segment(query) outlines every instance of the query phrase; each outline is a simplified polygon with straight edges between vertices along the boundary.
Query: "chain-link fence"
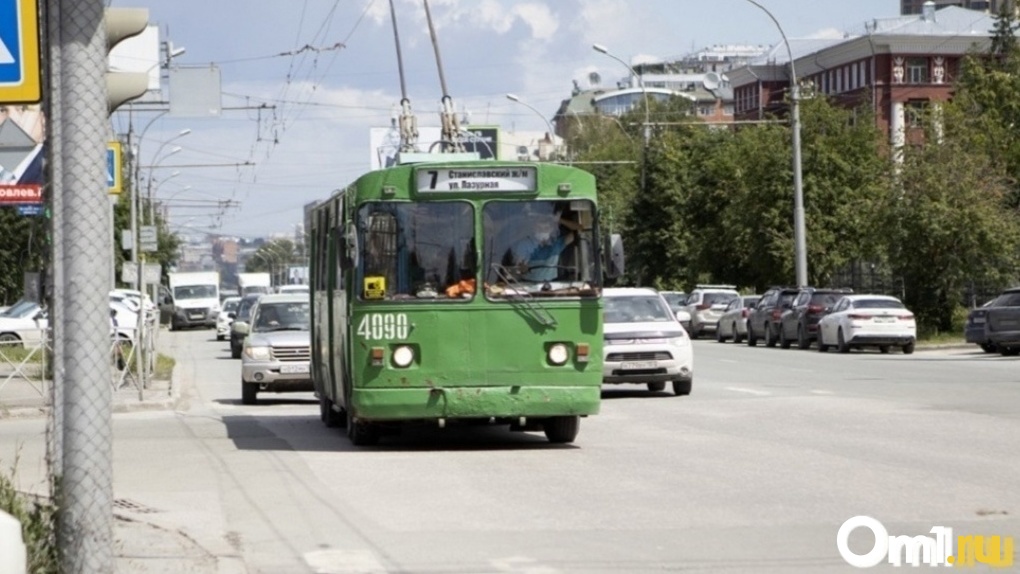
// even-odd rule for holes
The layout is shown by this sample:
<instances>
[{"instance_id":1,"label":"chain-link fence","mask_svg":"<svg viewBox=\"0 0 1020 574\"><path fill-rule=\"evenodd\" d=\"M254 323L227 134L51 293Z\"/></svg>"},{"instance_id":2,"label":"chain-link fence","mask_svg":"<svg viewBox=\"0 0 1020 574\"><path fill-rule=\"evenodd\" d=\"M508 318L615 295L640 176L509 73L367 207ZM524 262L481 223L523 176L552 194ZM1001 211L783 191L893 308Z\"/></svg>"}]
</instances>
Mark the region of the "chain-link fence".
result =
<instances>
[{"instance_id":1,"label":"chain-link fence","mask_svg":"<svg viewBox=\"0 0 1020 574\"><path fill-rule=\"evenodd\" d=\"M0 407L39 406L49 409L52 405L52 394L49 387L53 384L53 349L50 329L38 329L0 336ZM140 400L144 400L144 394L154 377L157 360L156 341L159 334L158 311L148 313L140 327L130 331L121 331L112 337L110 345L110 387L112 391L122 391L128 388L137 390Z\"/></svg>"}]
</instances>

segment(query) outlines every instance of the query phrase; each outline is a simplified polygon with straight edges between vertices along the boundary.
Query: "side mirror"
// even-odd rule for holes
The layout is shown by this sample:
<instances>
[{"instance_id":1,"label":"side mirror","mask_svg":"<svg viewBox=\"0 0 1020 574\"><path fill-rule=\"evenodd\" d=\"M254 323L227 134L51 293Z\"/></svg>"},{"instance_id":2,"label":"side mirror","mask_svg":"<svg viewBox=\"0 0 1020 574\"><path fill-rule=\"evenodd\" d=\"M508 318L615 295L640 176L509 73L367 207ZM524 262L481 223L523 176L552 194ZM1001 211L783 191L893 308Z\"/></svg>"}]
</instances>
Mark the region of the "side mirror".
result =
<instances>
[{"instance_id":1,"label":"side mirror","mask_svg":"<svg viewBox=\"0 0 1020 574\"><path fill-rule=\"evenodd\" d=\"M604 272L607 278L614 279L621 277L625 272L625 251L621 234L612 234L605 240L604 249Z\"/></svg>"}]
</instances>

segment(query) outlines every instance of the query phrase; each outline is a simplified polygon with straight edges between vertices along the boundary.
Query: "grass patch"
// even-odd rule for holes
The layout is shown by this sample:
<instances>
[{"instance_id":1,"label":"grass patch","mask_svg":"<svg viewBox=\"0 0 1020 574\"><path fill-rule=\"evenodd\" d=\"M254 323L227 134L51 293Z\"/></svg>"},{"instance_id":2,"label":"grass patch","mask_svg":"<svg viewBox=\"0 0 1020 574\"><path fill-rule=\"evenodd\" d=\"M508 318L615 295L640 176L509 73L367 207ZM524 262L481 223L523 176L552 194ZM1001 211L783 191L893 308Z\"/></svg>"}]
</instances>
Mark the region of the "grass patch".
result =
<instances>
[{"instance_id":1,"label":"grass patch","mask_svg":"<svg viewBox=\"0 0 1020 574\"><path fill-rule=\"evenodd\" d=\"M162 380L170 379L174 367L176 362L172 357L157 353L156 361L154 371L154 378Z\"/></svg>"},{"instance_id":2,"label":"grass patch","mask_svg":"<svg viewBox=\"0 0 1020 574\"><path fill-rule=\"evenodd\" d=\"M14 480L16 464L11 469L11 476L0 473L0 510L10 514L21 523L23 540L27 550L27 572L60 572L60 556L57 544L57 507L47 499L26 494L17 490Z\"/></svg>"},{"instance_id":3,"label":"grass patch","mask_svg":"<svg viewBox=\"0 0 1020 574\"><path fill-rule=\"evenodd\" d=\"M939 332L922 332L918 334L918 342L928 344L961 344L965 343L963 332Z\"/></svg>"}]
</instances>

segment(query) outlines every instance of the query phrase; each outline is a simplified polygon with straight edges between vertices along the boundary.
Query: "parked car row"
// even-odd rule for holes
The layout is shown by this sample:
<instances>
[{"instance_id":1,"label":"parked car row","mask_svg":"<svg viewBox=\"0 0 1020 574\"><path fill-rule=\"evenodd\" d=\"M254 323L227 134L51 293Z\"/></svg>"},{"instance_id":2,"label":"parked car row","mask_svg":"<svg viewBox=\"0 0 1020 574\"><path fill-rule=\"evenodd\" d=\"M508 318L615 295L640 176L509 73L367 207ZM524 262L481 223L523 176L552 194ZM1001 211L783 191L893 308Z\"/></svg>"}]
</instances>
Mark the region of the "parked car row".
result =
<instances>
[{"instance_id":1,"label":"parked car row","mask_svg":"<svg viewBox=\"0 0 1020 574\"><path fill-rule=\"evenodd\" d=\"M9 347L37 348L44 344L48 336L49 322L49 311L38 302L26 299L22 299L0 313L0 346ZM112 338L131 342L135 340L139 317L142 311L154 318L157 311L156 307L148 297L137 291L122 289L114 289L108 293L108 305L110 316L110 334Z\"/></svg>"},{"instance_id":2,"label":"parked car row","mask_svg":"<svg viewBox=\"0 0 1020 574\"><path fill-rule=\"evenodd\" d=\"M883 353L887 353L895 346L908 355L914 351L917 336L915 317L900 300L892 296L872 294L853 294L851 290L808 287L779 287L769 289L760 296L735 296L726 304L715 329L717 342L731 340L739 344L746 336L747 346L756 346L760 340L768 347L790 348L794 343L800 349L807 349L816 341L820 352L835 348L841 352L849 352L852 348L876 347Z\"/></svg>"}]
</instances>

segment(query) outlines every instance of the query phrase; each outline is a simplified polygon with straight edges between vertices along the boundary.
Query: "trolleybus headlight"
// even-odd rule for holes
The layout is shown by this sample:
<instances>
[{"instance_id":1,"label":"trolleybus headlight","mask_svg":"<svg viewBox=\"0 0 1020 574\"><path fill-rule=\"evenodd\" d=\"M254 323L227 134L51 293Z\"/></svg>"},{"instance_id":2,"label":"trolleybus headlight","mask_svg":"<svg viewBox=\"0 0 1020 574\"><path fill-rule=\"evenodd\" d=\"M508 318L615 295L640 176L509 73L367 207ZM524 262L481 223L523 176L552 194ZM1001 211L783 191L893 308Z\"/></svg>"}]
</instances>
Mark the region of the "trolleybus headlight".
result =
<instances>
[{"instance_id":1,"label":"trolleybus headlight","mask_svg":"<svg viewBox=\"0 0 1020 574\"><path fill-rule=\"evenodd\" d=\"M565 364L568 360L569 354L567 346L562 343L557 343L550 346L547 352L548 361L552 364L557 366Z\"/></svg>"},{"instance_id":2,"label":"trolleybus headlight","mask_svg":"<svg viewBox=\"0 0 1020 574\"><path fill-rule=\"evenodd\" d=\"M409 346L404 345L394 348L392 355L392 360L395 366L402 368L408 367L413 362L414 356L413 349Z\"/></svg>"}]
</instances>

